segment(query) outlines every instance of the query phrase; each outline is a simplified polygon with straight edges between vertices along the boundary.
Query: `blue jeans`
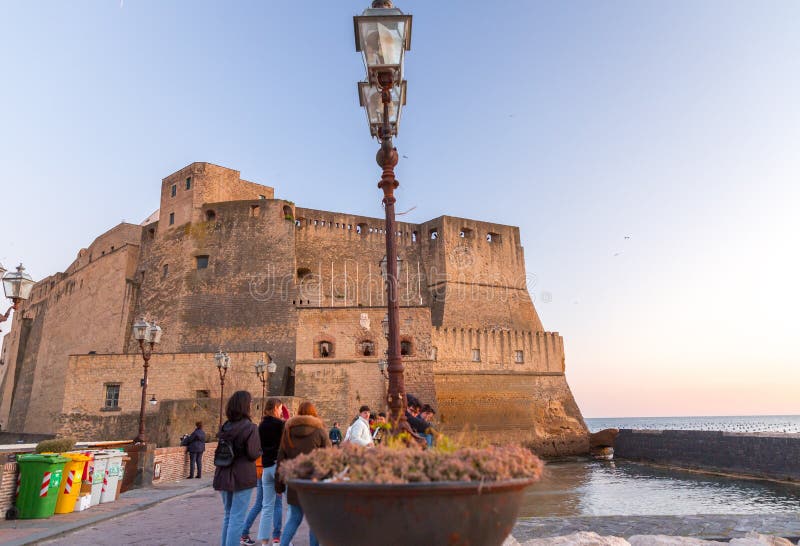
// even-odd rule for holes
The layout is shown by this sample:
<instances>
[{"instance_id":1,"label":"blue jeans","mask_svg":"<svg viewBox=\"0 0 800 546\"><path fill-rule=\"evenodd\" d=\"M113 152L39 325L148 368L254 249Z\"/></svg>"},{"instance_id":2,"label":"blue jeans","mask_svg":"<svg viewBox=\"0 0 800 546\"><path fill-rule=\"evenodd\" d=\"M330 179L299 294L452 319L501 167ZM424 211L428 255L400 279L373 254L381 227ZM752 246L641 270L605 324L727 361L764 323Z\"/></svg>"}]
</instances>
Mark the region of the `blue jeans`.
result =
<instances>
[{"instance_id":1,"label":"blue jeans","mask_svg":"<svg viewBox=\"0 0 800 546\"><path fill-rule=\"evenodd\" d=\"M287 521L281 537L280 546L288 546L295 534L303 519L304 515L302 509L299 505L295 505L289 504ZM309 525L309 542L310 546L320 546L318 541Z\"/></svg>"},{"instance_id":2,"label":"blue jeans","mask_svg":"<svg viewBox=\"0 0 800 546\"><path fill-rule=\"evenodd\" d=\"M252 494L253 488L246 489L232 492L228 491L220 491L224 509L224 515L221 536L221 546L239 546L241 536L239 532L243 526L245 515L247 511Z\"/></svg>"},{"instance_id":3,"label":"blue jeans","mask_svg":"<svg viewBox=\"0 0 800 546\"><path fill-rule=\"evenodd\" d=\"M202 473L202 466L203 452L189 452L190 463L190 467L189 478L195 477L200 478ZM196 474L194 473L196 468Z\"/></svg>"},{"instance_id":4,"label":"blue jeans","mask_svg":"<svg viewBox=\"0 0 800 546\"><path fill-rule=\"evenodd\" d=\"M274 506L273 525L272 537L279 539L281 535L282 523L282 511L283 505L282 500L283 496L276 493Z\"/></svg>"},{"instance_id":5,"label":"blue jeans","mask_svg":"<svg viewBox=\"0 0 800 546\"><path fill-rule=\"evenodd\" d=\"M263 492L263 501L259 507L261 511L261 518L259 526L258 535L258 540L269 540L275 536L274 531L274 524L276 508L275 477L276 466L272 465L263 469L260 488ZM280 523L281 515L278 506L278 526L277 533L280 534Z\"/></svg>"},{"instance_id":6,"label":"blue jeans","mask_svg":"<svg viewBox=\"0 0 800 546\"><path fill-rule=\"evenodd\" d=\"M261 512L261 508L263 495L262 481L258 479L256 489L256 499L251 509L245 518L244 525L241 532L241 537L249 536L250 529L257 516Z\"/></svg>"}]
</instances>

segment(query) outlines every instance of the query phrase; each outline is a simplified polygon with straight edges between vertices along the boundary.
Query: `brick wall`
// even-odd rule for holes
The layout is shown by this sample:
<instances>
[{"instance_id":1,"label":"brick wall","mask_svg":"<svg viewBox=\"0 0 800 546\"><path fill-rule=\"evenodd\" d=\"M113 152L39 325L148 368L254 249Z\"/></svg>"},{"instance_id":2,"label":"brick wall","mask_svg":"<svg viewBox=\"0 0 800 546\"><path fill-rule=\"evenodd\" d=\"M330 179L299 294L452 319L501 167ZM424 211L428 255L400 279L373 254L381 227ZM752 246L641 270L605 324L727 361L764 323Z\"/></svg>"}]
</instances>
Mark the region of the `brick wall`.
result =
<instances>
[{"instance_id":1,"label":"brick wall","mask_svg":"<svg viewBox=\"0 0 800 546\"><path fill-rule=\"evenodd\" d=\"M18 470L18 466L16 462L5 462L0 468L0 517L5 517L5 511L13 506L16 496L16 486Z\"/></svg>"},{"instance_id":2,"label":"brick wall","mask_svg":"<svg viewBox=\"0 0 800 546\"><path fill-rule=\"evenodd\" d=\"M185 447L178 447L156 448L154 458L154 469L156 464L160 465L160 477L152 479L154 484L176 481L184 479L188 476L190 468L189 461L189 457ZM208 476L213 476L215 467L213 463L214 457L214 453L217 443L206 443L206 448L203 454L202 467L202 473Z\"/></svg>"},{"instance_id":3,"label":"brick wall","mask_svg":"<svg viewBox=\"0 0 800 546\"><path fill-rule=\"evenodd\" d=\"M620 458L645 461L680 467L738 474L782 480L800 481L800 434L741 434L716 431L680 431L676 430L652 431L622 429L617 437L614 446L615 456Z\"/></svg>"}]
</instances>

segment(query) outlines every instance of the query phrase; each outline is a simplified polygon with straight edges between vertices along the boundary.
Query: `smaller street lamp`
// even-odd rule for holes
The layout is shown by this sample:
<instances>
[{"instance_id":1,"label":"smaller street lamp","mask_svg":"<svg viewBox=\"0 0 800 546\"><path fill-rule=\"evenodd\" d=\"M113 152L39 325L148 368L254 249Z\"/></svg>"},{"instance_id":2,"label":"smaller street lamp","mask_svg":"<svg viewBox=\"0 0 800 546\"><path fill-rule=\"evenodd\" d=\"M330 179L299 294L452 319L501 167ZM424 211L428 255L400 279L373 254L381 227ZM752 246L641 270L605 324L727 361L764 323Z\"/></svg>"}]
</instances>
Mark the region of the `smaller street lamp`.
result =
<instances>
[{"instance_id":1,"label":"smaller street lamp","mask_svg":"<svg viewBox=\"0 0 800 546\"><path fill-rule=\"evenodd\" d=\"M389 323L389 318L387 313L382 320L381 323L383 333L386 339L390 338L389 337L390 332Z\"/></svg>"},{"instance_id":2,"label":"smaller street lamp","mask_svg":"<svg viewBox=\"0 0 800 546\"><path fill-rule=\"evenodd\" d=\"M384 256L379 263L380 268L382 277L384 281L387 281L388 276L387 269L387 265L388 263L387 258L384 254ZM399 279L402 264L403 260L399 256L396 258L397 266L397 278Z\"/></svg>"},{"instance_id":3,"label":"smaller street lamp","mask_svg":"<svg viewBox=\"0 0 800 546\"><path fill-rule=\"evenodd\" d=\"M387 377L386 372L388 365L388 363L386 359L380 359L377 363L378 368L381 374L384 378L388 379L388 375Z\"/></svg>"},{"instance_id":4,"label":"smaller street lamp","mask_svg":"<svg viewBox=\"0 0 800 546\"><path fill-rule=\"evenodd\" d=\"M26 273L23 265L19 264L15 272L8 272L0 263L0 278L2 278L3 287L6 297L12 301L12 306L2 315L0 315L0 324L9 318L12 310L17 310L21 302L29 298L33 287L35 283L30 275Z\"/></svg>"},{"instance_id":5,"label":"smaller street lamp","mask_svg":"<svg viewBox=\"0 0 800 546\"><path fill-rule=\"evenodd\" d=\"M151 324L140 317L133 325L132 330L134 338L138 341L143 360L143 378L140 385L142 389L139 422L139 429L137 437L133 440L137 444L142 444L146 443L145 429L145 417L146 391L148 383L148 376L149 362L155 345L159 343L162 335L162 330L154 320ZM154 405L156 402L154 394L149 404Z\"/></svg>"},{"instance_id":6,"label":"smaller street lamp","mask_svg":"<svg viewBox=\"0 0 800 546\"><path fill-rule=\"evenodd\" d=\"M381 136L384 126L384 108L381 89L366 82L358 82L358 89L360 105L365 108L371 136L377 138ZM391 99L388 108L388 119L391 135L397 136L402 108L406 103L406 90L407 84L404 80L401 85L391 89L390 94Z\"/></svg>"},{"instance_id":7,"label":"smaller street lamp","mask_svg":"<svg viewBox=\"0 0 800 546\"><path fill-rule=\"evenodd\" d=\"M261 356L257 361L254 366L257 375L262 384L262 399L261 404L263 413L265 406L266 388L267 382L267 378L266 374L267 370L267 364Z\"/></svg>"},{"instance_id":8,"label":"smaller street lamp","mask_svg":"<svg viewBox=\"0 0 800 546\"><path fill-rule=\"evenodd\" d=\"M214 356L216 366L218 370L220 379L220 395L219 418L219 429L222 425L224 392L224 385L225 377L231 365L230 360L230 356L226 353L222 352L221 348Z\"/></svg>"},{"instance_id":9,"label":"smaller street lamp","mask_svg":"<svg viewBox=\"0 0 800 546\"><path fill-rule=\"evenodd\" d=\"M153 406L157 405L158 401L156 398L156 397L153 393L149 402L150 405Z\"/></svg>"}]
</instances>

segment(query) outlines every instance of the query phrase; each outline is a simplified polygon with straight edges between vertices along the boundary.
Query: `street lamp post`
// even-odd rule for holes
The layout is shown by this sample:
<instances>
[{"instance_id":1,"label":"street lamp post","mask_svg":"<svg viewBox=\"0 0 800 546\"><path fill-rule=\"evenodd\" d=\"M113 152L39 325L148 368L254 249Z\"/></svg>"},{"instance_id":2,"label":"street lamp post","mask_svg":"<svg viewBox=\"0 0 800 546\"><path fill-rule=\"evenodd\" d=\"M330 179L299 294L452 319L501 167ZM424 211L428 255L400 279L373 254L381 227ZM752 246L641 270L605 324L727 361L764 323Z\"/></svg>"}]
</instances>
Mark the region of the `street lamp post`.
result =
<instances>
[{"instance_id":1,"label":"street lamp post","mask_svg":"<svg viewBox=\"0 0 800 546\"><path fill-rule=\"evenodd\" d=\"M147 400L146 395L146 391L148 384L148 375L149 361L151 357L154 346L160 342L162 331L155 321L150 323L141 318L133 324L133 336L138 342L143 359L143 378L141 384L141 400L139 420L139 429L138 434L134 441L135 444L142 444L146 443L145 429L145 409Z\"/></svg>"},{"instance_id":2,"label":"street lamp post","mask_svg":"<svg viewBox=\"0 0 800 546\"><path fill-rule=\"evenodd\" d=\"M267 383L269 382L269 378L277 371L278 366L272 359L272 357L267 357L269 360L269 364L265 363L263 358L259 358L255 364L256 374L261 382L261 411L263 412L267 402Z\"/></svg>"},{"instance_id":3,"label":"street lamp post","mask_svg":"<svg viewBox=\"0 0 800 546\"><path fill-rule=\"evenodd\" d=\"M231 365L229 355L220 350L214 356L217 369L218 369L220 381L220 395L219 418L219 428L221 428L223 421L224 386L225 377Z\"/></svg>"},{"instance_id":4,"label":"street lamp post","mask_svg":"<svg viewBox=\"0 0 800 546\"><path fill-rule=\"evenodd\" d=\"M25 272L25 267L21 264L16 268L16 272L8 272L0 263L0 279L2 279L4 292L7 298L11 300L12 305L4 314L0 315L0 323L5 322L9 317L12 311L16 311L22 301L28 299L35 283L29 274Z\"/></svg>"},{"instance_id":5,"label":"street lamp post","mask_svg":"<svg viewBox=\"0 0 800 546\"><path fill-rule=\"evenodd\" d=\"M400 350L397 251L395 237L395 203L394 190L400 185L395 177L394 169L398 162L398 153L392 142L392 136L397 135L402 107L405 102L406 83L403 79L403 64L404 52L410 49L412 17L393 7L391 0L373 0L372 6L354 18L356 50L362 52L368 80L358 84L360 103L365 107L371 135L382 143L375 159L383 171L378 187L383 191L383 202L385 211L386 253L386 282L388 321L388 369L389 381L387 397L387 405L390 411L390 422L395 431L404 428L406 400L404 381L404 370Z\"/></svg>"}]
</instances>

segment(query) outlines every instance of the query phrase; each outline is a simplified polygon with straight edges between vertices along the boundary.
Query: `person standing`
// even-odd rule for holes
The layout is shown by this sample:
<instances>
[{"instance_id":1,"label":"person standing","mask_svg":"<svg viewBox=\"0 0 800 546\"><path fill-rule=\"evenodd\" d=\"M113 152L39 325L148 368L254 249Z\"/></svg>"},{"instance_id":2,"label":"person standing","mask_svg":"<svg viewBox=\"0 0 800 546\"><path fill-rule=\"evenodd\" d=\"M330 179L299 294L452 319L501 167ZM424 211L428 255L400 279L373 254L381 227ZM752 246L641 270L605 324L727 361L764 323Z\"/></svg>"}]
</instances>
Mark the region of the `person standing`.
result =
<instances>
[{"instance_id":1,"label":"person standing","mask_svg":"<svg viewBox=\"0 0 800 546\"><path fill-rule=\"evenodd\" d=\"M221 539L221 546L240 546L240 534L253 490L256 486L256 473L255 460L262 455L258 428L250 419L251 403L251 394L246 391L236 391L229 399L226 406L227 421L221 427L218 434L218 446L215 455L215 473L212 487L221 493L224 511Z\"/></svg>"},{"instance_id":2,"label":"person standing","mask_svg":"<svg viewBox=\"0 0 800 546\"><path fill-rule=\"evenodd\" d=\"M262 464L263 468L262 481L263 498L261 508L261 518L258 533L258 537L262 545L267 545L280 536L280 513L281 507L276 503L277 495L275 489L275 474L278 451L284 428L284 422L281 418L283 405L278 398L269 398L266 404L266 414L259 426L259 434L262 450Z\"/></svg>"},{"instance_id":3,"label":"person standing","mask_svg":"<svg viewBox=\"0 0 800 546\"><path fill-rule=\"evenodd\" d=\"M300 404L297 415L286 422L282 436L277 456L276 473L278 473L282 462L296 457L301 454L310 453L313 449L331 447L331 443L322 422L318 417L316 409L310 401L305 401ZM288 518L281 537L280 546L288 546L302 521L304 515L297 496L293 490L289 488L286 495L289 507ZM275 481L275 487L276 493L282 493L286 488L284 481L278 477ZM319 542L309 526L309 546L319 546Z\"/></svg>"},{"instance_id":4,"label":"person standing","mask_svg":"<svg viewBox=\"0 0 800 546\"><path fill-rule=\"evenodd\" d=\"M344 441L364 446L372 446L374 445L369 425L370 408L364 404L359 410L359 416L351 425L348 429L345 436Z\"/></svg>"},{"instance_id":5,"label":"person standing","mask_svg":"<svg viewBox=\"0 0 800 546\"><path fill-rule=\"evenodd\" d=\"M342 441L342 435L341 431L338 427L338 422L334 422L329 432L329 438L333 447L338 447Z\"/></svg>"},{"instance_id":6,"label":"person standing","mask_svg":"<svg viewBox=\"0 0 800 546\"><path fill-rule=\"evenodd\" d=\"M190 468L188 479L196 478L200 480L202 472L202 460L205 449L206 435L202 428L202 422L198 421L196 424L196 429L185 439L185 443L189 456Z\"/></svg>"}]
</instances>

